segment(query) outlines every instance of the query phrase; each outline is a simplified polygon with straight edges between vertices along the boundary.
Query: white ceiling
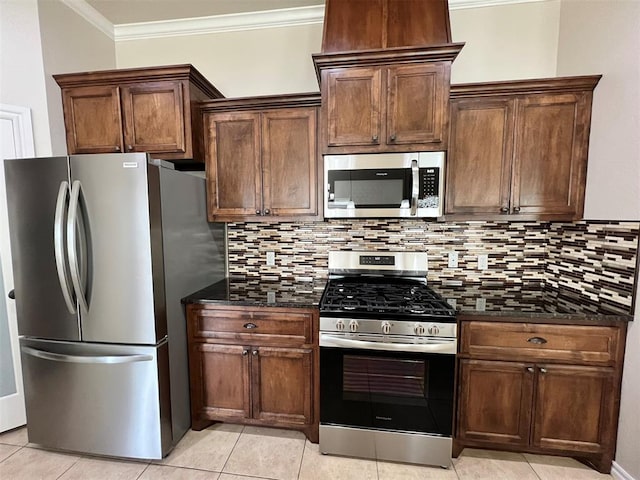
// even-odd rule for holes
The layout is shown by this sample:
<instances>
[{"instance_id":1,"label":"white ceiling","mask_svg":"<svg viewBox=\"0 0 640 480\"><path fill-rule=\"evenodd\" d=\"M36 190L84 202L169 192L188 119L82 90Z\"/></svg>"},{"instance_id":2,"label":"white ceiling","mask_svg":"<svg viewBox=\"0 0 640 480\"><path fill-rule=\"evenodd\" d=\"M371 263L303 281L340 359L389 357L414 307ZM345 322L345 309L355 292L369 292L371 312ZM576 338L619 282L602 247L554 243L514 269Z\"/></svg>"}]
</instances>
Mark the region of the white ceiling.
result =
<instances>
[{"instance_id":1,"label":"white ceiling","mask_svg":"<svg viewBox=\"0 0 640 480\"><path fill-rule=\"evenodd\" d=\"M133 23L169 20L251 12L320 5L324 5L324 0L84 0L114 25Z\"/></svg>"}]
</instances>

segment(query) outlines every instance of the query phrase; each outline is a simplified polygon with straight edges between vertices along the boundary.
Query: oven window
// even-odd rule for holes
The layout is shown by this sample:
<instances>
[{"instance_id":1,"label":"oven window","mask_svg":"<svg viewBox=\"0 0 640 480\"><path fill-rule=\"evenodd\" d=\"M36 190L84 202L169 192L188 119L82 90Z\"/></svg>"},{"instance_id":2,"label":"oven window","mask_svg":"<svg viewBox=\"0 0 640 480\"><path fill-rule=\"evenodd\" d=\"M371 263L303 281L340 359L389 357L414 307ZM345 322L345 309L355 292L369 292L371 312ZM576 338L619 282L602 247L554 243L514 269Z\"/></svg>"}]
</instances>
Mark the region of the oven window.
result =
<instances>
[{"instance_id":1,"label":"oven window","mask_svg":"<svg viewBox=\"0 0 640 480\"><path fill-rule=\"evenodd\" d=\"M454 387L455 356L451 355L363 350L328 347L320 347L320 413L322 424L328 424L400 431L408 431L450 436L452 431Z\"/></svg>"},{"instance_id":2,"label":"oven window","mask_svg":"<svg viewBox=\"0 0 640 480\"><path fill-rule=\"evenodd\" d=\"M422 403L427 393L425 386L428 385L427 372L424 361L408 359L381 358L369 356L363 356L345 355L343 361L343 391L345 399L360 401L370 399L378 402L391 403Z\"/></svg>"}]
</instances>

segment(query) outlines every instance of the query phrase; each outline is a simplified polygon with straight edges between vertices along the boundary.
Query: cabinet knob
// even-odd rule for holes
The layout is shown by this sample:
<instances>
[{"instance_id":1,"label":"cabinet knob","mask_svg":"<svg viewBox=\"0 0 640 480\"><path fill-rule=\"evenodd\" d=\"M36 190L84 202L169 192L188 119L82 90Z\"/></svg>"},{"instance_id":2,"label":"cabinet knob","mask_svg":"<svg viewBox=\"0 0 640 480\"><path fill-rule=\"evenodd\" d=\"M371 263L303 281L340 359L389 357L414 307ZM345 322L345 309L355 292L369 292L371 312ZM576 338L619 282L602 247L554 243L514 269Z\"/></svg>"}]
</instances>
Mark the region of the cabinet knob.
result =
<instances>
[{"instance_id":1,"label":"cabinet knob","mask_svg":"<svg viewBox=\"0 0 640 480\"><path fill-rule=\"evenodd\" d=\"M115 146L114 150L117 152L120 152L121 151L121 147L119 146Z\"/></svg>"},{"instance_id":2,"label":"cabinet knob","mask_svg":"<svg viewBox=\"0 0 640 480\"><path fill-rule=\"evenodd\" d=\"M544 374L545 373L547 373L547 369L542 367L540 368L540 372Z\"/></svg>"},{"instance_id":3,"label":"cabinet knob","mask_svg":"<svg viewBox=\"0 0 640 480\"><path fill-rule=\"evenodd\" d=\"M253 356L257 356L259 352L257 351L259 350L253 350L252 353Z\"/></svg>"},{"instance_id":4,"label":"cabinet knob","mask_svg":"<svg viewBox=\"0 0 640 480\"><path fill-rule=\"evenodd\" d=\"M513 208L514 213L519 213L520 211L520 207L518 206Z\"/></svg>"},{"instance_id":5,"label":"cabinet knob","mask_svg":"<svg viewBox=\"0 0 640 480\"><path fill-rule=\"evenodd\" d=\"M373 137L372 135L372 142L374 143L378 142L378 135L374 135Z\"/></svg>"},{"instance_id":6,"label":"cabinet knob","mask_svg":"<svg viewBox=\"0 0 640 480\"><path fill-rule=\"evenodd\" d=\"M131 145L127 145L127 149L128 151L132 151L133 150L133 146Z\"/></svg>"},{"instance_id":7,"label":"cabinet knob","mask_svg":"<svg viewBox=\"0 0 640 480\"><path fill-rule=\"evenodd\" d=\"M250 350L245 349L242 351L242 355L244 356L248 355L249 351Z\"/></svg>"},{"instance_id":8,"label":"cabinet knob","mask_svg":"<svg viewBox=\"0 0 640 480\"><path fill-rule=\"evenodd\" d=\"M394 134L393 133L390 137L390 142L394 142L396 139L396 135Z\"/></svg>"},{"instance_id":9,"label":"cabinet knob","mask_svg":"<svg viewBox=\"0 0 640 480\"><path fill-rule=\"evenodd\" d=\"M256 215L260 215L261 214L261 210L256 210Z\"/></svg>"},{"instance_id":10,"label":"cabinet knob","mask_svg":"<svg viewBox=\"0 0 640 480\"><path fill-rule=\"evenodd\" d=\"M533 373L534 370L533 367L528 367L526 368L527 372L532 373Z\"/></svg>"},{"instance_id":11,"label":"cabinet knob","mask_svg":"<svg viewBox=\"0 0 640 480\"><path fill-rule=\"evenodd\" d=\"M508 213L509 210L508 207L502 207L501 209L500 207L500 212L503 213Z\"/></svg>"},{"instance_id":12,"label":"cabinet knob","mask_svg":"<svg viewBox=\"0 0 640 480\"><path fill-rule=\"evenodd\" d=\"M265 209L264 212L265 215L269 215L271 213L270 210L271 209Z\"/></svg>"}]
</instances>

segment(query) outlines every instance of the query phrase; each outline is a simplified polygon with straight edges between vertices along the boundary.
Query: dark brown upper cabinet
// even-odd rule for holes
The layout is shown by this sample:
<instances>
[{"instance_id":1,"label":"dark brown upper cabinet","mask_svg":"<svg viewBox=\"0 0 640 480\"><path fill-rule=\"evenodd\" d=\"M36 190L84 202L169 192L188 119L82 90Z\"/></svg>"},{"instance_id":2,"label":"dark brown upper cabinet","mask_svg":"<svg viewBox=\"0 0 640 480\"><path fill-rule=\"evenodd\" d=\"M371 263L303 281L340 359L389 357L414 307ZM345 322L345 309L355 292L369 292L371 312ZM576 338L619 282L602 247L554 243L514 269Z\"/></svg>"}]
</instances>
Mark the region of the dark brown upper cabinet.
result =
<instances>
[{"instance_id":1,"label":"dark brown upper cabinet","mask_svg":"<svg viewBox=\"0 0 640 480\"><path fill-rule=\"evenodd\" d=\"M134 152L148 152L159 158L174 160L183 159L203 161L202 126L197 103L224 96L212 85L190 64L164 67L130 69L54 75L56 82L61 86L68 154Z\"/></svg>"},{"instance_id":2,"label":"dark brown upper cabinet","mask_svg":"<svg viewBox=\"0 0 640 480\"><path fill-rule=\"evenodd\" d=\"M318 180L320 175L316 137L317 133L317 120L320 98L318 94L305 94L246 98L205 102L201 106L205 127L205 148L209 221L260 221L308 218L317 219L321 216Z\"/></svg>"},{"instance_id":3,"label":"dark brown upper cabinet","mask_svg":"<svg viewBox=\"0 0 640 480\"><path fill-rule=\"evenodd\" d=\"M318 54L313 56L320 81L322 97L320 136L323 153L369 153L382 152L440 150L446 149L448 133L449 89L451 63L462 47L462 44L451 44L438 47L387 50L330 54Z\"/></svg>"},{"instance_id":4,"label":"dark brown upper cabinet","mask_svg":"<svg viewBox=\"0 0 640 480\"><path fill-rule=\"evenodd\" d=\"M451 43L451 38L448 5L447 0L326 0L322 48L323 53L392 48L411 46L424 46Z\"/></svg>"},{"instance_id":5,"label":"dark brown upper cabinet","mask_svg":"<svg viewBox=\"0 0 640 480\"><path fill-rule=\"evenodd\" d=\"M451 112L447 172L445 214L449 219L478 218L491 220L578 220L583 216L591 111L592 93L601 76L585 76L535 80L458 85L451 86Z\"/></svg>"}]
</instances>

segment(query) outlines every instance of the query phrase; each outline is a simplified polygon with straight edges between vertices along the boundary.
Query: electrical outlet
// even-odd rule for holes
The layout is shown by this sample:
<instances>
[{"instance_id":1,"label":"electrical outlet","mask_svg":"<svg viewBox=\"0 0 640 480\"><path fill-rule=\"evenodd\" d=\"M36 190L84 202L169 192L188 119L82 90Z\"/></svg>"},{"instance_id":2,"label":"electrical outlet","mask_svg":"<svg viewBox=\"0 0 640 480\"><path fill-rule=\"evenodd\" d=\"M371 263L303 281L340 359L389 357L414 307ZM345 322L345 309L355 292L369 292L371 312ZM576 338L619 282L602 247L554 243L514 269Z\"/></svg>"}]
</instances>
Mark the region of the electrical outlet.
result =
<instances>
[{"instance_id":1,"label":"electrical outlet","mask_svg":"<svg viewBox=\"0 0 640 480\"><path fill-rule=\"evenodd\" d=\"M274 266L275 264L275 252L271 251L267 251L266 254L266 265L269 266Z\"/></svg>"},{"instance_id":2,"label":"electrical outlet","mask_svg":"<svg viewBox=\"0 0 640 480\"><path fill-rule=\"evenodd\" d=\"M476 299L476 310L479 311L485 311L486 305L486 299L485 299L481 297Z\"/></svg>"},{"instance_id":3,"label":"electrical outlet","mask_svg":"<svg viewBox=\"0 0 640 480\"><path fill-rule=\"evenodd\" d=\"M452 251L448 253L448 267L451 268L457 268L458 266L458 252Z\"/></svg>"},{"instance_id":4,"label":"electrical outlet","mask_svg":"<svg viewBox=\"0 0 640 480\"><path fill-rule=\"evenodd\" d=\"M276 293L274 292L267 292L267 303L275 303L276 299Z\"/></svg>"},{"instance_id":5,"label":"electrical outlet","mask_svg":"<svg viewBox=\"0 0 640 480\"><path fill-rule=\"evenodd\" d=\"M484 270L488 269L488 255L486 254L479 254L477 258L478 262L478 270Z\"/></svg>"}]
</instances>

